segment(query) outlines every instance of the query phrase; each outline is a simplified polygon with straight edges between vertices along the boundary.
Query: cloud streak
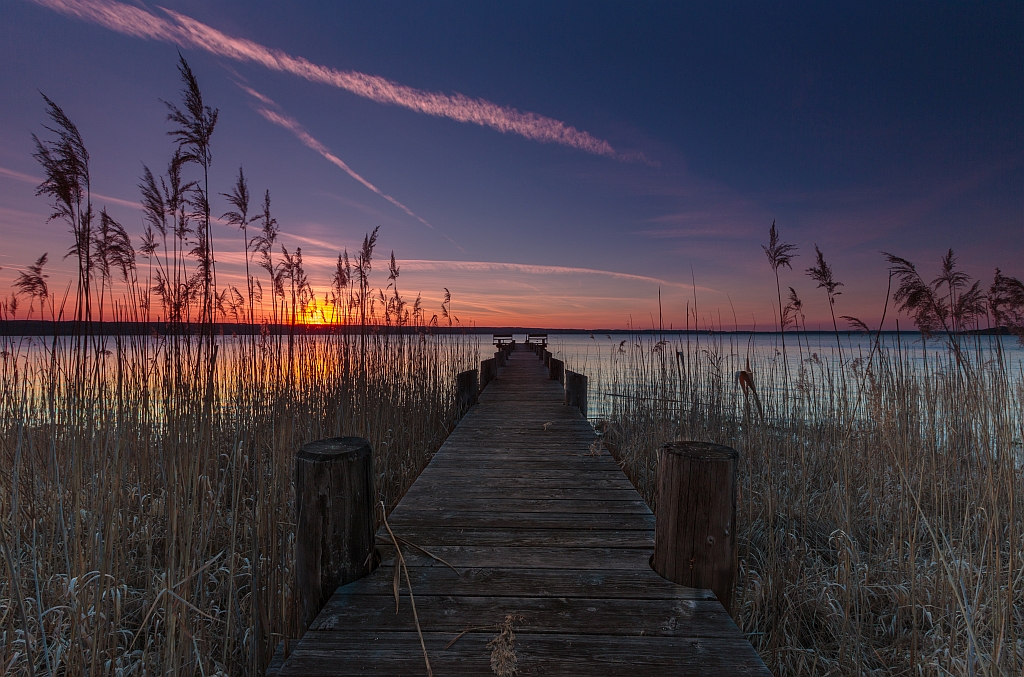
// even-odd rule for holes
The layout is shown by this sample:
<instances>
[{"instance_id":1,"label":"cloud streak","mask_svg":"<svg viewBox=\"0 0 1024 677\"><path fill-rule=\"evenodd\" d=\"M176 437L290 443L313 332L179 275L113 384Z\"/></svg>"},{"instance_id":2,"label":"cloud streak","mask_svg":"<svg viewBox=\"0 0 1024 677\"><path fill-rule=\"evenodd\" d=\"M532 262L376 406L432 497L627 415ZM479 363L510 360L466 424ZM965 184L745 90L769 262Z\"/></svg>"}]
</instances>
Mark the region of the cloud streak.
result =
<instances>
[{"instance_id":1,"label":"cloud streak","mask_svg":"<svg viewBox=\"0 0 1024 677\"><path fill-rule=\"evenodd\" d=\"M533 275L596 275L625 281L649 283L674 288L693 290L692 284L675 282L653 277L591 268L532 264L496 262L428 260L405 259L400 262L408 270L440 270L482 273L504 272ZM697 291L716 292L713 289L697 286Z\"/></svg>"},{"instance_id":2,"label":"cloud streak","mask_svg":"<svg viewBox=\"0 0 1024 677\"><path fill-rule=\"evenodd\" d=\"M279 107L273 100L255 90L240 83L235 83L242 89L265 106L256 106L256 111L266 120L291 132L305 146L315 151L365 187L391 203L428 227L436 231L434 226L411 210L398 200L385 193L352 169L342 160L331 152L324 144L308 133L297 120L279 111L271 110L268 106ZM439 233L461 251L464 251L457 243L444 233Z\"/></svg>"},{"instance_id":3,"label":"cloud streak","mask_svg":"<svg viewBox=\"0 0 1024 677\"><path fill-rule=\"evenodd\" d=\"M552 143L611 158L632 159L616 152L609 143L558 120L457 93L430 92L403 85L382 77L320 65L250 40L233 37L187 16L165 8L160 8L166 16L162 17L138 7L110 0L31 0L37 4L71 17L97 24L117 32L139 38L167 42L240 62L256 63L274 71L289 73L315 83L329 85L382 104L398 106L424 114L487 127L543 143Z\"/></svg>"}]
</instances>

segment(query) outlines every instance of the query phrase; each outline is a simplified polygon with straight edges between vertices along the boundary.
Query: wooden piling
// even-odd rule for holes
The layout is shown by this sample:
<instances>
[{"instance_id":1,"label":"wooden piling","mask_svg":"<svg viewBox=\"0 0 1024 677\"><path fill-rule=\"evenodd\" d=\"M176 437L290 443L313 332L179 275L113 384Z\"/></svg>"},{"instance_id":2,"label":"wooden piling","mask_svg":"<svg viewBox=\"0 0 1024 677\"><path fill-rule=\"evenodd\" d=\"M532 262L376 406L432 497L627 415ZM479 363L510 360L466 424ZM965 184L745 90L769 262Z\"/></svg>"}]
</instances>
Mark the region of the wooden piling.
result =
<instances>
[{"instance_id":1,"label":"wooden piling","mask_svg":"<svg viewBox=\"0 0 1024 677\"><path fill-rule=\"evenodd\" d=\"M296 577L300 631L305 631L337 587L354 581L370 573L377 566L374 551L374 509L376 498L373 482L373 460L371 445L366 439L357 437L338 437L311 442L303 446L296 457Z\"/></svg>"},{"instance_id":2,"label":"wooden piling","mask_svg":"<svg viewBox=\"0 0 1024 677\"><path fill-rule=\"evenodd\" d=\"M477 403L479 389L478 370L474 369L459 373L457 376L457 390L456 401L460 414L464 412L470 407Z\"/></svg>"},{"instance_id":3,"label":"wooden piling","mask_svg":"<svg viewBox=\"0 0 1024 677\"><path fill-rule=\"evenodd\" d=\"M497 364L495 358L489 358L481 361L480 378L480 388L481 390L491 381L497 376Z\"/></svg>"},{"instance_id":4,"label":"wooden piling","mask_svg":"<svg viewBox=\"0 0 1024 677\"><path fill-rule=\"evenodd\" d=\"M651 558L651 567L662 577L682 585L712 590L728 612L731 608L738 566L735 526L738 453L730 447L704 442L677 441L663 446L659 457L654 554Z\"/></svg>"},{"instance_id":5,"label":"wooden piling","mask_svg":"<svg viewBox=\"0 0 1024 677\"><path fill-rule=\"evenodd\" d=\"M588 380L586 376L572 371L567 370L565 373L565 404L569 406L577 407L585 418L587 415L587 386Z\"/></svg>"},{"instance_id":6,"label":"wooden piling","mask_svg":"<svg viewBox=\"0 0 1024 677\"><path fill-rule=\"evenodd\" d=\"M556 358L552 357L549 361L548 368L549 366L549 378L564 384L565 376L564 362Z\"/></svg>"}]
</instances>

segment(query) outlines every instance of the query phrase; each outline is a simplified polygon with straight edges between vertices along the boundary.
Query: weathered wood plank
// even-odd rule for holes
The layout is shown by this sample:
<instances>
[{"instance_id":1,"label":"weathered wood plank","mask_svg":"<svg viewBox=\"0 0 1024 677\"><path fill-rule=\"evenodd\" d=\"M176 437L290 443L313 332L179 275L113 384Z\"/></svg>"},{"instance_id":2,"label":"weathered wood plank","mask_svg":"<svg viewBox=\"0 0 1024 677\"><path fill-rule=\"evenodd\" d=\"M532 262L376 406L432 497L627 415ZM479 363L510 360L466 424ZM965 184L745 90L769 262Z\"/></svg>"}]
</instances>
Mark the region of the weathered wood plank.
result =
<instances>
[{"instance_id":1,"label":"weathered wood plank","mask_svg":"<svg viewBox=\"0 0 1024 677\"><path fill-rule=\"evenodd\" d=\"M402 529L401 537L414 544L428 543L436 545L507 545L511 543L517 546L551 547L556 546L577 547L653 548L653 536L647 528L628 530L534 529L527 526L511 526L503 528L466 528L448 529L438 528L434 525L422 525L414 528L407 526ZM388 537L381 533L377 542L390 542Z\"/></svg>"},{"instance_id":2,"label":"weathered wood plank","mask_svg":"<svg viewBox=\"0 0 1024 677\"><path fill-rule=\"evenodd\" d=\"M523 617L515 623L516 632L622 636L735 637L735 626L716 600L590 598L582 597L510 597L455 595L425 595L419 592L416 596L417 617L422 628L429 631L458 633L465 629L495 624L511 613ZM353 626L367 632L405 632L416 627L407 598L396 615L393 596L388 593L374 597L338 592L325 609L312 630L342 631ZM607 621L608 617L618 617L618 623L612 627Z\"/></svg>"},{"instance_id":3,"label":"weathered wood plank","mask_svg":"<svg viewBox=\"0 0 1024 677\"><path fill-rule=\"evenodd\" d=\"M404 528L431 526L442 528L504 528L518 524L528 524L530 529L565 529L569 528L613 530L626 529L648 529L654 531L654 515L591 514L567 513L521 513L472 511L436 510L427 514L422 511L405 511L400 505L388 520L398 535L402 536Z\"/></svg>"},{"instance_id":4,"label":"weathered wood plank","mask_svg":"<svg viewBox=\"0 0 1024 677\"><path fill-rule=\"evenodd\" d=\"M638 570L649 569L650 548L622 548L590 547L584 548L562 547L439 545L425 546L429 552L457 569L472 567L499 567L513 563L517 566L532 568L617 569ZM403 554L408 567L419 566L432 567L445 565L415 549L403 548ZM381 565L387 567L393 565L393 546L378 544L382 559Z\"/></svg>"},{"instance_id":5,"label":"weathered wood plank","mask_svg":"<svg viewBox=\"0 0 1024 677\"><path fill-rule=\"evenodd\" d=\"M496 597L507 596L510 592L523 597L535 596L548 597L592 597L642 599L714 599L713 592L706 590L682 587L665 580L652 571L635 570L498 568L474 567L460 570L458 574L449 570L410 568L410 577L415 596L461 593L470 596L490 595ZM339 589L340 594L391 595L391 576L370 576Z\"/></svg>"},{"instance_id":6,"label":"weathered wood plank","mask_svg":"<svg viewBox=\"0 0 1024 677\"><path fill-rule=\"evenodd\" d=\"M516 633L516 651L520 675L621 675L625 676L648 675L745 675L770 677L770 673L759 660L748 642L739 634L732 638L621 636L597 635ZM345 642L339 642L338 632L311 631L286 663L281 674L317 676L394 675L425 675L422 650L416 632L379 633L354 630L345 633ZM434 672L439 675L490 675L490 649L486 645L494 636L493 632L469 632L447 649L455 634L424 632L424 639Z\"/></svg>"},{"instance_id":7,"label":"weathered wood plank","mask_svg":"<svg viewBox=\"0 0 1024 677\"><path fill-rule=\"evenodd\" d=\"M593 489L577 486L554 485L545 487L498 483L488 483L485 488L467 482L453 484L447 487L426 485L412 488L404 497L404 501L414 500L439 501L447 499L454 490L462 500L484 501L493 497L532 500L558 500L567 501L598 500L604 502L624 502L646 504L638 499L636 492L629 489L597 487Z\"/></svg>"},{"instance_id":8,"label":"weathered wood plank","mask_svg":"<svg viewBox=\"0 0 1024 677\"><path fill-rule=\"evenodd\" d=\"M649 514L649 509L642 500L611 500L568 498L564 499L539 499L521 498L514 496L511 491L503 495L497 494L489 498L454 496L444 501L444 507L438 507L438 497L419 494L409 497L404 510L418 510L431 511L447 509L470 511L508 511L524 513L547 512L560 512L614 514Z\"/></svg>"}]
</instances>

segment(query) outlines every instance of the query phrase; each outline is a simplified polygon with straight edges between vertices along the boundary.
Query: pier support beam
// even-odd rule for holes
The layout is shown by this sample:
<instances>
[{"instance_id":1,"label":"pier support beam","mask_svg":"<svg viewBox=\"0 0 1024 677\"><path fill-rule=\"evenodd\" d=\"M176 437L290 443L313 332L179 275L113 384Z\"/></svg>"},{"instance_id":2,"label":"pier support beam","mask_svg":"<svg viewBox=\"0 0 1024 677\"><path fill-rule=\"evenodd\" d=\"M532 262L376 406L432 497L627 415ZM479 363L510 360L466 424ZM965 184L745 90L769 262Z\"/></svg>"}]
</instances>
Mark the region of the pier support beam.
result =
<instances>
[{"instance_id":1,"label":"pier support beam","mask_svg":"<svg viewBox=\"0 0 1024 677\"><path fill-rule=\"evenodd\" d=\"M478 371L475 369L459 373L457 376L457 387L456 402L460 415L477 403L479 388Z\"/></svg>"},{"instance_id":2,"label":"pier support beam","mask_svg":"<svg viewBox=\"0 0 1024 677\"><path fill-rule=\"evenodd\" d=\"M489 358L481 361L480 380L480 388L481 390L491 381L497 376L497 364L495 358Z\"/></svg>"},{"instance_id":3,"label":"pier support beam","mask_svg":"<svg viewBox=\"0 0 1024 677\"><path fill-rule=\"evenodd\" d=\"M551 357L548 362L549 372L549 378L552 380L556 380L564 384L565 376L564 361Z\"/></svg>"},{"instance_id":4,"label":"pier support beam","mask_svg":"<svg viewBox=\"0 0 1024 677\"><path fill-rule=\"evenodd\" d=\"M374 508L376 500L373 483L373 459L371 445L366 439L357 437L338 437L311 442L303 446L296 457L296 579L298 594L300 631L304 633L337 587L354 581L370 573L376 566L376 558L372 556L374 549Z\"/></svg>"},{"instance_id":5,"label":"pier support beam","mask_svg":"<svg viewBox=\"0 0 1024 677\"><path fill-rule=\"evenodd\" d=\"M587 413L587 386L588 380L586 376L572 371L565 371L565 404L569 406L577 407L586 419Z\"/></svg>"},{"instance_id":6,"label":"pier support beam","mask_svg":"<svg viewBox=\"0 0 1024 677\"><path fill-rule=\"evenodd\" d=\"M736 520L737 452L730 447L704 442L676 441L662 447L659 458L656 509L655 544L650 566L661 576L681 585L712 590L727 611L731 611L738 565L735 524Z\"/></svg>"}]
</instances>

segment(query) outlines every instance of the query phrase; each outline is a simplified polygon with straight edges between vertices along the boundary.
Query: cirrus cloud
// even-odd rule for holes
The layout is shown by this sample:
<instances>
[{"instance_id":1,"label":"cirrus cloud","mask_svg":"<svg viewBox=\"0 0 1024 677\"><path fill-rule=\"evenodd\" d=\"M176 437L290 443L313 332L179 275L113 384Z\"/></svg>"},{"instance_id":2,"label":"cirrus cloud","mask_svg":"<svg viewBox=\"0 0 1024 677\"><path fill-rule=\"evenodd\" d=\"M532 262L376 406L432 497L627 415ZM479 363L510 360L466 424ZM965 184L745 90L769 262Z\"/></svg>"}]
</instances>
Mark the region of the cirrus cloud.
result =
<instances>
[{"instance_id":1,"label":"cirrus cloud","mask_svg":"<svg viewBox=\"0 0 1024 677\"><path fill-rule=\"evenodd\" d=\"M315 83L330 85L382 104L395 105L424 114L487 127L543 143L554 143L598 155L631 161L638 159L635 153L620 154L607 142L556 119L456 93L430 92L403 85L383 77L321 65L247 39L233 37L183 14L161 7L163 17L139 7L110 0L31 0L37 4L65 15L102 26L117 32L139 38L167 42L183 47L205 51L218 57L261 65L271 70L288 73Z\"/></svg>"}]
</instances>

